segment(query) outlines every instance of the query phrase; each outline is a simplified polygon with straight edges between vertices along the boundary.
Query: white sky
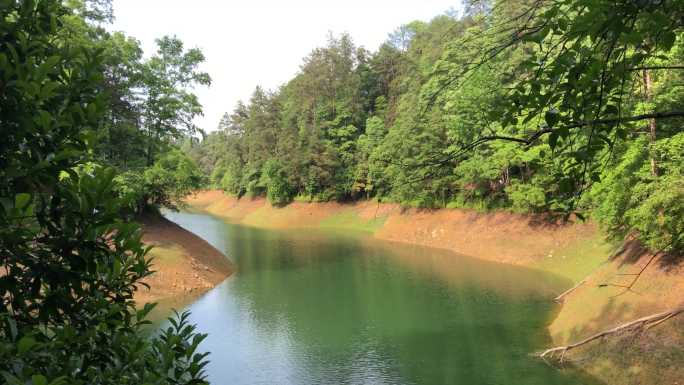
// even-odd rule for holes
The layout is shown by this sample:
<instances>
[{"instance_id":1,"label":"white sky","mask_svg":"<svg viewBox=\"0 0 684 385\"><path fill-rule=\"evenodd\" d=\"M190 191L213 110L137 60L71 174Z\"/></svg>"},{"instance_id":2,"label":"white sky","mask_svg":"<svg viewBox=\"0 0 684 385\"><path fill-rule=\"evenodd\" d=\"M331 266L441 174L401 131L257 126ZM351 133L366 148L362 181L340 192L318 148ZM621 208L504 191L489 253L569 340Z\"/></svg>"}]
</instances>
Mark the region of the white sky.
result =
<instances>
[{"instance_id":1,"label":"white sky","mask_svg":"<svg viewBox=\"0 0 684 385\"><path fill-rule=\"evenodd\" d=\"M299 69L302 60L313 48L325 45L328 31L338 34L348 31L356 44L373 51L386 39L388 34L401 25L416 20L427 21L451 8L459 8L461 0L254 0L249 1L215 0L113 0L115 19L113 29L122 31L140 40L147 56L155 51L155 39L164 35L176 35L189 47L200 47L207 58L201 69L212 76L212 87L195 89L204 107L204 116L195 120L198 125L208 131L214 130L224 112L232 111L238 100L247 100L257 84L267 89L274 89L291 79Z\"/></svg>"}]
</instances>

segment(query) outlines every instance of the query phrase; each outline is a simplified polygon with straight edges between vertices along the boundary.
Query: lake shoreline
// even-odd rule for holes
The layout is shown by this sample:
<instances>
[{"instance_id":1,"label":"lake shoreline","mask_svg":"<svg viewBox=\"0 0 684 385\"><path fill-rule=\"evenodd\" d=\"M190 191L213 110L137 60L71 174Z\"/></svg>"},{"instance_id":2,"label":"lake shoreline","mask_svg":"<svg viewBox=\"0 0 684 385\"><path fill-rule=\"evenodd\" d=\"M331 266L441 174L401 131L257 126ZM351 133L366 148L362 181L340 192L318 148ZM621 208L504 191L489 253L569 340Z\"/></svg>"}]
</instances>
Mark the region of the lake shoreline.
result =
<instances>
[{"instance_id":1,"label":"lake shoreline","mask_svg":"<svg viewBox=\"0 0 684 385\"><path fill-rule=\"evenodd\" d=\"M562 276L576 283L585 282L566 296L556 318L547 327L555 345L567 344L599 331L645 315L679 305L684 288L684 266L669 264L661 258L649 268L635 289L640 295L620 295L620 284L650 259L651 253L632 244L616 253L615 247L606 242L596 225L589 223L560 224L544 221L541 217L502 212L483 213L462 209L406 209L394 204L365 201L350 203L296 201L284 207L274 207L263 198L235 198L216 190L205 190L189 196L186 201L190 208L208 213L226 220L250 226L275 229L314 228L367 232L373 238L450 250L454 252L487 260L539 269ZM684 336L679 332L684 326L684 319L674 319L649 333L620 337L578 349L567 356L582 358L582 369L611 385L674 383L681 375L681 368L684 363Z\"/></svg>"},{"instance_id":2,"label":"lake shoreline","mask_svg":"<svg viewBox=\"0 0 684 385\"><path fill-rule=\"evenodd\" d=\"M148 255L153 258L152 266L153 274L144 280L151 288L139 287L135 294L135 299L138 304L167 300L182 297L188 302L218 285L234 272L234 268L228 258L200 237L167 219L160 214L147 214L137 219L143 229L143 242L154 247Z\"/></svg>"},{"instance_id":3,"label":"lake shoreline","mask_svg":"<svg viewBox=\"0 0 684 385\"><path fill-rule=\"evenodd\" d=\"M190 208L205 212L230 221L250 226L273 229L322 228L367 232L372 238L449 250L456 253L496 262L537 268L558 274L577 282L598 267L612 251L612 246L603 240L596 225L589 223L561 224L547 221L539 216L524 215L501 211L486 213L465 209L406 209L397 204L362 201L351 203L321 202L305 202L295 201L284 207L274 207L263 197L237 199L218 190L204 190L189 196L186 201ZM588 263L577 256L600 253L602 258L594 258Z\"/></svg>"}]
</instances>

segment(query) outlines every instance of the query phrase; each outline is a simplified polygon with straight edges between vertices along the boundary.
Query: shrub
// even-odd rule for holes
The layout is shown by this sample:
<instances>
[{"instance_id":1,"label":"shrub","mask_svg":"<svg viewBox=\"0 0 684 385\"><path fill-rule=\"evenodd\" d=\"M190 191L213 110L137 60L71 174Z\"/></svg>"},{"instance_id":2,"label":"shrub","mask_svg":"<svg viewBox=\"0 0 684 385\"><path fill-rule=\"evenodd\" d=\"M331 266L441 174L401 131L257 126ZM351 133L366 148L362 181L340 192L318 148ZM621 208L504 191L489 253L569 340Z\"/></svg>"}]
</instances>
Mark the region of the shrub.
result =
<instances>
[{"instance_id":1,"label":"shrub","mask_svg":"<svg viewBox=\"0 0 684 385\"><path fill-rule=\"evenodd\" d=\"M650 147L646 138L640 138L624 149L624 154L618 164L606 172L601 182L595 185L590 194L590 202L594 207L594 215L613 238L620 240L630 233L634 231L641 241L654 250L666 249L680 254L684 251L684 134L681 133L667 139L660 140ZM658 162L659 176L652 175L650 161L653 155Z\"/></svg>"},{"instance_id":2,"label":"shrub","mask_svg":"<svg viewBox=\"0 0 684 385\"><path fill-rule=\"evenodd\" d=\"M270 159L263 165L260 184L265 186L267 199L274 205L282 205L291 202L295 195L295 190L289 185L286 174L275 159Z\"/></svg>"},{"instance_id":3,"label":"shrub","mask_svg":"<svg viewBox=\"0 0 684 385\"><path fill-rule=\"evenodd\" d=\"M524 213L529 212L538 212L544 210L547 206L546 197L546 193L542 185L531 183L524 183L516 180L506 187L507 196L511 203L512 208L516 211Z\"/></svg>"}]
</instances>

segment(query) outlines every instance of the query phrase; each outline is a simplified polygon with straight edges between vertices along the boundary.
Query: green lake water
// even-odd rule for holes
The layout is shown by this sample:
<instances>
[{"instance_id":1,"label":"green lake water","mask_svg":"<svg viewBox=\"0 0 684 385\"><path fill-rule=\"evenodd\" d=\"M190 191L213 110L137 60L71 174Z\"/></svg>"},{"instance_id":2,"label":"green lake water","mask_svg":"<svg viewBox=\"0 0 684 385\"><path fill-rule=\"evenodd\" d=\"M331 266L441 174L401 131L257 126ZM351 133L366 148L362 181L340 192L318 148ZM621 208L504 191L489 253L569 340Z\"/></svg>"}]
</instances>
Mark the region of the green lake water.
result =
<instances>
[{"instance_id":1,"label":"green lake water","mask_svg":"<svg viewBox=\"0 0 684 385\"><path fill-rule=\"evenodd\" d=\"M213 385L272 384L373 384L550 385L594 385L596 381L570 369L560 371L528 355L550 344L545 328L557 309L549 299L571 284L553 276L534 270L483 261L438 250L378 241L362 236L343 235L327 231L272 231L231 224L208 215L181 212L165 213L167 217L206 240L229 257L237 267L236 273L188 306L200 331L210 334L201 347L211 353L207 372Z\"/></svg>"}]
</instances>

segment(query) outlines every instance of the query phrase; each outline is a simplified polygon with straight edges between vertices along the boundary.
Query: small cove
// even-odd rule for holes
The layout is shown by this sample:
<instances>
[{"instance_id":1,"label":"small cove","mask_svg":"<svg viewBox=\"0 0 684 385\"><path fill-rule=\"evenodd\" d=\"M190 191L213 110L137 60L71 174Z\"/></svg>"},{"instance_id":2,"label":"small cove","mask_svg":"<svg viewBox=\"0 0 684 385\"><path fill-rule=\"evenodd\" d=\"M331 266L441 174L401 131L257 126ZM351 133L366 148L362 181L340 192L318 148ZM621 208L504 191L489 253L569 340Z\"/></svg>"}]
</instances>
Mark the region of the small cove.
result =
<instances>
[{"instance_id":1,"label":"small cove","mask_svg":"<svg viewBox=\"0 0 684 385\"><path fill-rule=\"evenodd\" d=\"M550 343L544 328L557 310L549 299L569 283L540 271L484 261L439 250L374 240L361 236L337 234L333 231L303 230L273 231L233 224L205 214L168 212L168 218L203 238L230 258L238 271L217 287L187 306L200 332L210 334L201 347L211 353L207 372L213 384L449 384L554 385L599 384L593 380L569 369L558 371L528 355Z\"/></svg>"}]
</instances>

